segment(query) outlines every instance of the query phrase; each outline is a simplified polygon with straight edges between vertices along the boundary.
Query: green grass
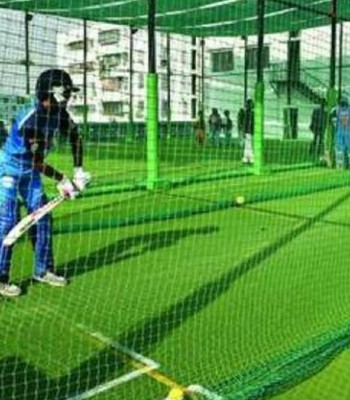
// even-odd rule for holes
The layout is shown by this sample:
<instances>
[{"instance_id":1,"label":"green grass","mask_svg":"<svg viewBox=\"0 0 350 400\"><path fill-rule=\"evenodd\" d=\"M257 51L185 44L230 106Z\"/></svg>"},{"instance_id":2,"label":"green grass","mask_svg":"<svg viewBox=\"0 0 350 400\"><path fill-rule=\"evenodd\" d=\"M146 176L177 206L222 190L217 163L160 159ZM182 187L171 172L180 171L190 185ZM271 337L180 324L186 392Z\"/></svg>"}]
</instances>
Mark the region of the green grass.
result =
<instances>
[{"instance_id":1,"label":"green grass","mask_svg":"<svg viewBox=\"0 0 350 400\"><path fill-rule=\"evenodd\" d=\"M26 292L19 299L1 302L0 327L0 399L26 400L67 399L132 371L135 367L113 348L93 338L90 333L98 332L160 363L160 371L183 385L200 384L230 399L258 399L281 395L280 400L294 392L285 391L309 378L321 370L348 344L342 333L350 326L349 310L350 306L348 256L350 233L350 192L346 186L348 178L346 172L316 168L257 176L243 176L179 186L148 193L142 190L88 196L64 204L56 210L54 243L57 269L71 280L66 288L55 289L31 283L33 256L28 240L20 241L15 248L12 277ZM122 183L142 180L144 162L142 142L135 156L132 143L87 149L86 167L94 173L95 182L91 189L102 188L110 182ZM170 389L146 375L99 395L93 399L153 400L165 398ZM163 163L169 167L169 177L179 178L194 173L193 166L201 153L202 161L215 153L217 162L207 162L216 171L230 160L227 154L211 148L191 149L191 155L164 154ZM70 156L68 151L62 155L52 154L51 162L70 172ZM247 204L239 208L227 207L229 202L238 195L246 196ZM186 212L186 218L169 218L175 212ZM339 400L329 386L329 400ZM212 212L196 212L208 206L212 207ZM47 190L53 193L55 187L47 181ZM154 219L149 223L142 223L142 218ZM223 203L227 204L222 210L215 206ZM130 223L117 227L123 220Z\"/></svg>"},{"instance_id":2,"label":"green grass","mask_svg":"<svg viewBox=\"0 0 350 400\"><path fill-rule=\"evenodd\" d=\"M233 141L230 146L214 146L208 143L203 147L197 145L191 137L178 137L180 138L162 139L159 143L159 178L172 180L185 178L209 176L218 172L238 170L242 169L241 160L244 151L237 141ZM145 181L147 167L146 162L147 156L146 141L126 141L99 143L94 142L86 143L85 156L86 167L93 171L99 185L113 184L123 182L135 183ZM309 143L304 141L289 141L267 140L265 147L265 159L266 165L271 167L291 165L314 161L308 154ZM62 143L57 149L58 151L51 154L49 159L53 164L64 168L70 174L71 156L69 146Z\"/></svg>"}]
</instances>

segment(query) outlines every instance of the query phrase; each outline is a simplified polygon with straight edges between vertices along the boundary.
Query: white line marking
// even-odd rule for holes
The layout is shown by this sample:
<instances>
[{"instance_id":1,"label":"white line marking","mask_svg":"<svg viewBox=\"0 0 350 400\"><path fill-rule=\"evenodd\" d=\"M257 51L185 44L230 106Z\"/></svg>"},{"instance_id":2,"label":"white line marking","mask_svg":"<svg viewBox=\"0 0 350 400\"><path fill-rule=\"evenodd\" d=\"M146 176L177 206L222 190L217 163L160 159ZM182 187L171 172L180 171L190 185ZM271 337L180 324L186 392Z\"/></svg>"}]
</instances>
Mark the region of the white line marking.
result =
<instances>
[{"instance_id":1,"label":"white line marking","mask_svg":"<svg viewBox=\"0 0 350 400\"><path fill-rule=\"evenodd\" d=\"M135 361L139 362L145 366L134 373L143 371L145 373L160 368L160 364L155 361L140 354L134 351L129 349L98 332L92 332L82 324L78 324L77 327L85 333L99 341L105 344L114 348ZM223 397L209 390L202 386L197 384L194 384L187 387L188 392L196 393L200 394L204 396L210 400L223 400ZM67 399L70 400L83 400L88 397L77 398ZM123 377L116 379L116 380L124 378Z\"/></svg>"},{"instance_id":2,"label":"white line marking","mask_svg":"<svg viewBox=\"0 0 350 400\"><path fill-rule=\"evenodd\" d=\"M80 324L77 326L83 331L101 342L114 348L124 354L128 356L132 359L138 361L143 364L152 369L158 369L160 366L160 364L151 359L144 356L134 351L127 348L98 332L90 332L87 328Z\"/></svg>"},{"instance_id":3,"label":"white line marking","mask_svg":"<svg viewBox=\"0 0 350 400\"><path fill-rule=\"evenodd\" d=\"M191 385L187 387L187 391L200 394L204 396L210 400L223 400L223 397L207 389L200 385Z\"/></svg>"},{"instance_id":4,"label":"white line marking","mask_svg":"<svg viewBox=\"0 0 350 400\"><path fill-rule=\"evenodd\" d=\"M69 398L66 400L83 400L91 398L99 394L109 390L120 385L130 381L139 377L154 369L153 367L147 366L145 367L131 372L120 377L100 385L83 393L77 395Z\"/></svg>"}]
</instances>

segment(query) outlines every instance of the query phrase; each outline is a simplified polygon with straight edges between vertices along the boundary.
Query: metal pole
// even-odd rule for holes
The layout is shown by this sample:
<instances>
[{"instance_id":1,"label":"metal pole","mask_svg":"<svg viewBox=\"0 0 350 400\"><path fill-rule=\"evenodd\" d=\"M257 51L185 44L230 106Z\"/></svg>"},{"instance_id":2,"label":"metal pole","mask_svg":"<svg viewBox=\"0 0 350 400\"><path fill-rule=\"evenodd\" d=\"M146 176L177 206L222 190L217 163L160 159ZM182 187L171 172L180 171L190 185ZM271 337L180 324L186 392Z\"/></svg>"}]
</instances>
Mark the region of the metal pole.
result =
<instances>
[{"instance_id":1,"label":"metal pole","mask_svg":"<svg viewBox=\"0 0 350 400\"><path fill-rule=\"evenodd\" d=\"M156 71L156 43L155 24L156 4L156 0L148 0L148 64L147 87L147 188L151 190L156 188L159 177L158 137L158 79Z\"/></svg>"},{"instance_id":2,"label":"metal pole","mask_svg":"<svg viewBox=\"0 0 350 400\"><path fill-rule=\"evenodd\" d=\"M264 47L264 22L265 4L265 0L259 0L257 1L258 27L257 26L258 34L258 38L257 61L257 82L261 83L262 82L264 81L264 67L263 63L264 61L263 57Z\"/></svg>"},{"instance_id":3,"label":"metal pole","mask_svg":"<svg viewBox=\"0 0 350 400\"><path fill-rule=\"evenodd\" d=\"M32 19L33 19L33 15L26 11L24 21L25 19L25 59L26 79L26 94L30 96L30 55L29 34L29 24Z\"/></svg>"},{"instance_id":4,"label":"metal pole","mask_svg":"<svg viewBox=\"0 0 350 400\"><path fill-rule=\"evenodd\" d=\"M339 42L338 71L338 96L339 100L342 94L343 72L343 44L344 40L343 29L343 22L341 21L339 25Z\"/></svg>"},{"instance_id":5,"label":"metal pole","mask_svg":"<svg viewBox=\"0 0 350 400\"><path fill-rule=\"evenodd\" d=\"M129 38L129 124L128 135L131 139L134 135L134 131L133 104L133 70L133 65L134 43L133 36L137 31L137 29L136 29L131 26L130 25Z\"/></svg>"},{"instance_id":6,"label":"metal pole","mask_svg":"<svg viewBox=\"0 0 350 400\"><path fill-rule=\"evenodd\" d=\"M244 104L246 104L248 96L248 37L246 36L243 37L244 41Z\"/></svg>"},{"instance_id":7,"label":"metal pole","mask_svg":"<svg viewBox=\"0 0 350 400\"><path fill-rule=\"evenodd\" d=\"M155 22L156 4L156 0L148 0L148 73L152 74L156 73L156 43Z\"/></svg>"},{"instance_id":8,"label":"metal pole","mask_svg":"<svg viewBox=\"0 0 350 400\"><path fill-rule=\"evenodd\" d=\"M84 19L83 24L83 100L84 104L83 109L84 110L83 115L83 130L84 136L86 139L88 132L88 118L87 85L87 57L88 51L87 30L87 20Z\"/></svg>"},{"instance_id":9,"label":"metal pole","mask_svg":"<svg viewBox=\"0 0 350 400\"><path fill-rule=\"evenodd\" d=\"M171 44L170 35L171 34L167 33L166 39L166 43L167 65L167 137L170 138L171 134L171 56L171 48Z\"/></svg>"},{"instance_id":10,"label":"metal pole","mask_svg":"<svg viewBox=\"0 0 350 400\"><path fill-rule=\"evenodd\" d=\"M291 42L292 38L292 34L293 33L289 32L288 43L288 51L287 70L287 105L289 106L291 105L292 91L292 71L293 55ZM291 136L290 133L289 136Z\"/></svg>"},{"instance_id":11,"label":"metal pole","mask_svg":"<svg viewBox=\"0 0 350 400\"><path fill-rule=\"evenodd\" d=\"M200 42L201 48L201 106L200 108L202 112L203 118L205 118L205 114L204 116L205 110L205 41L203 37Z\"/></svg>"},{"instance_id":12,"label":"metal pole","mask_svg":"<svg viewBox=\"0 0 350 400\"><path fill-rule=\"evenodd\" d=\"M264 57L264 24L265 4L265 0L257 0L257 11L258 19L257 24L258 38L257 61L257 81L255 91L254 114L254 173L258 175L262 173L263 163L263 147L264 125Z\"/></svg>"},{"instance_id":13,"label":"metal pole","mask_svg":"<svg viewBox=\"0 0 350 400\"><path fill-rule=\"evenodd\" d=\"M337 0L331 0L331 10L330 14L331 22L331 42L330 65L330 72L329 87L327 93L327 110L329 114L332 111L336 105L337 101L337 92L335 87L336 81L336 62L337 26ZM333 167L335 163L334 146L334 139L335 135L333 123L331 122L331 118L328 118L325 137L325 159L329 167Z\"/></svg>"},{"instance_id":14,"label":"metal pole","mask_svg":"<svg viewBox=\"0 0 350 400\"><path fill-rule=\"evenodd\" d=\"M330 69L330 86L331 88L335 88L336 80L336 60L337 28L337 0L332 0L331 22L331 48Z\"/></svg>"}]
</instances>

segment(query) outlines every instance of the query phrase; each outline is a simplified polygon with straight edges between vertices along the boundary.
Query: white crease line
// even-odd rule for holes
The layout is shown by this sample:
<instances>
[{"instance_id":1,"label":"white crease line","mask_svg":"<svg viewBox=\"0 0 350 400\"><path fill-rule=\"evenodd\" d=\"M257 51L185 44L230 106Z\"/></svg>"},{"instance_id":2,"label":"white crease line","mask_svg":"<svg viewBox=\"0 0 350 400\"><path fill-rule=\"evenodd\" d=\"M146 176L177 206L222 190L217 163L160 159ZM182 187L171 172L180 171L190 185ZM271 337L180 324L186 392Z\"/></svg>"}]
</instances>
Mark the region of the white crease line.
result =
<instances>
[{"instance_id":1,"label":"white crease line","mask_svg":"<svg viewBox=\"0 0 350 400\"><path fill-rule=\"evenodd\" d=\"M210 400L223 400L223 397L207 389L200 385L191 385L187 387L188 391L191 392L200 394L204 396Z\"/></svg>"},{"instance_id":2,"label":"white crease line","mask_svg":"<svg viewBox=\"0 0 350 400\"><path fill-rule=\"evenodd\" d=\"M160 364L151 359L144 356L118 343L98 332L89 332L87 328L79 324L78 327L83 331L101 342L106 344L114 348L124 354L128 356L132 359L138 361L143 364L150 368L154 369L158 369L160 366Z\"/></svg>"},{"instance_id":3,"label":"white crease line","mask_svg":"<svg viewBox=\"0 0 350 400\"><path fill-rule=\"evenodd\" d=\"M91 398L99 394L125 383L137 378L156 368L147 366L137 370L133 371L120 377L106 383L100 385L83 393L77 395L69 398L66 400L83 400Z\"/></svg>"}]
</instances>

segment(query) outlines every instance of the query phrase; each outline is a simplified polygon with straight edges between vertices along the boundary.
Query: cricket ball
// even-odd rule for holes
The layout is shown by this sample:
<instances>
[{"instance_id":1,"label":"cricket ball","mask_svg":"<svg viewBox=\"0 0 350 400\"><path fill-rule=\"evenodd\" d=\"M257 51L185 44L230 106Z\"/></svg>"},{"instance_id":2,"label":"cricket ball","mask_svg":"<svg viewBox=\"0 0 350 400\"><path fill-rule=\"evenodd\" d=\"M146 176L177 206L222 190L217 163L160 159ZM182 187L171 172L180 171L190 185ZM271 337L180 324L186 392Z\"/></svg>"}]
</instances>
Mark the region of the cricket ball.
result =
<instances>
[{"instance_id":1,"label":"cricket ball","mask_svg":"<svg viewBox=\"0 0 350 400\"><path fill-rule=\"evenodd\" d=\"M242 206L245 202L245 198L242 196L238 196L236 197L234 202L236 206Z\"/></svg>"}]
</instances>

